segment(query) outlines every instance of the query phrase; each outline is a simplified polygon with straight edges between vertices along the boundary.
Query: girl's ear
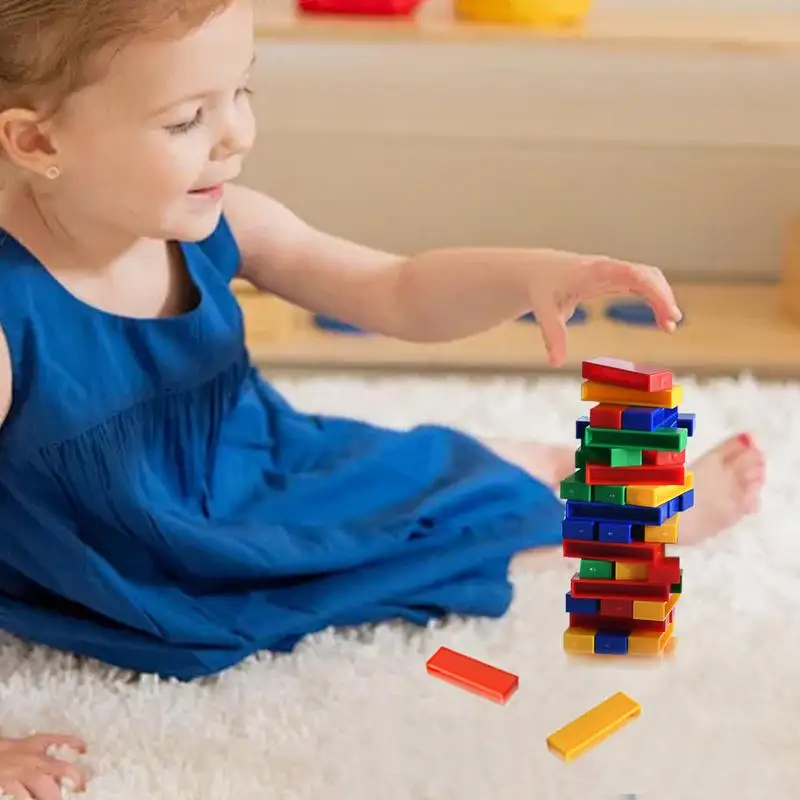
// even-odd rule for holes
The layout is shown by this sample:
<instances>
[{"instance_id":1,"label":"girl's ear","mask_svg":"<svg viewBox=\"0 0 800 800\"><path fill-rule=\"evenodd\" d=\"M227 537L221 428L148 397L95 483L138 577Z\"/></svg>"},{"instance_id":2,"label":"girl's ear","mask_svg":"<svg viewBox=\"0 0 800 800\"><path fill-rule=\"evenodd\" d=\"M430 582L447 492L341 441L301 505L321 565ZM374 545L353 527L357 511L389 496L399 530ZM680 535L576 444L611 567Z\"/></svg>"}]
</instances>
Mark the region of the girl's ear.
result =
<instances>
[{"instance_id":1,"label":"girl's ear","mask_svg":"<svg viewBox=\"0 0 800 800\"><path fill-rule=\"evenodd\" d=\"M0 148L8 161L16 167L45 177L49 169L56 166L56 150L35 112L23 109L9 109L0 113Z\"/></svg>"}]
</instances>

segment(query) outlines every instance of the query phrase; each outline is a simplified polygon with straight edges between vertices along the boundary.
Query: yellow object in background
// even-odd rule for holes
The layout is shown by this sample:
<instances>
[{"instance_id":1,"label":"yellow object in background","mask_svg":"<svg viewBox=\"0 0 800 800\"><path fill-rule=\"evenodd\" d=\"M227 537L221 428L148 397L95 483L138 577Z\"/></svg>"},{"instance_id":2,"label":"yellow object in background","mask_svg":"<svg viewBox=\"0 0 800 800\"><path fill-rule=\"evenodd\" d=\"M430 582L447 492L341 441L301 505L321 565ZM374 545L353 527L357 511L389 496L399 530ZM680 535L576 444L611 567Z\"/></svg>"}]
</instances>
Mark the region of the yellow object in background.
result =
<instances>
[{"instance_id":1,"label":"yellow object in background","mask_svg":"<svg viewBox=\"0 0 800 800\"><path fill-rule=\"evenodd\" d=\"M520 24L552 27L570 27L582 23L588 14L593 0L455 0L455 15L460 19L476 22L511 24Z\"/></svg>"}]
</instances>

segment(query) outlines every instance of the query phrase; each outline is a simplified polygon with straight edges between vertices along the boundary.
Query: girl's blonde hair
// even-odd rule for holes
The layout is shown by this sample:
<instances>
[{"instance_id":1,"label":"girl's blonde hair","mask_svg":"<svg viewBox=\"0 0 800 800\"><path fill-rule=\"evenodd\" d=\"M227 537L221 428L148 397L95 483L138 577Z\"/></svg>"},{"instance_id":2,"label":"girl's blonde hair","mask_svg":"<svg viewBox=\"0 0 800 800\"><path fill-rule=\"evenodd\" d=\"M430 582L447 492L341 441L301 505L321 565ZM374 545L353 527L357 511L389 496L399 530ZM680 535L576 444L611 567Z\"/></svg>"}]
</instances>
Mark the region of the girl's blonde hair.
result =
<instances>
[{"instance_id":1,"label":"girl's blonde hair","mask_svg":"<svg viewBox=\"0 0 800 800\"><path fill-rule=\"evenodd\" d=\"M55 114L69 95L101 78L103 66L98 56L112 48L119 48L135 37L157 33L181 35L190 32L230 5L234 0L0 0L0 111L16 107L41 110L50 115Z\"/></svg>"}]
</instances>

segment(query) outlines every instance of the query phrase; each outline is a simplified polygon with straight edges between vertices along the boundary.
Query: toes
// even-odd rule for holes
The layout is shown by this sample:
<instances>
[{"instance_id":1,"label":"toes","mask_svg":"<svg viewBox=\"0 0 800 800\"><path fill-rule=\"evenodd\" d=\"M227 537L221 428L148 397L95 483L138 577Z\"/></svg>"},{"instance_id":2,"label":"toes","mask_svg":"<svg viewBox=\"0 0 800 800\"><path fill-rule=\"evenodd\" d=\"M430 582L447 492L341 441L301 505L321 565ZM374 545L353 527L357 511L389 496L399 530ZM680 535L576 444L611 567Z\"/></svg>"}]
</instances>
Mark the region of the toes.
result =
<instances>
[{"instance_id":1,"label":"toes","mask_svg":"<svg viewBox=\"0 0 800 800\"><path fill-rule=\"evenodd\" d=\"M765 465L765 461L762 454L759 450L751 449L740 449L727 457L724 462L725 469L733 472L739 475L757 468L763 470Z\"/></svg>"},{"instance_id":2,"label":"toes","mask_svg":"<svg viewBox=\"0 0 800 800\"><path fill-rule=\"evenodd\" d=\"M758 452L748 446L741 440L740 436L732 436L716 446L706 454L707 457L718 460L724 466L726 466L733 460L748 452Z\"/></svg>"},{"instance_id":3,"label":"toes","mask_svg":"<svg viewBox=\"0 0 800 800\"><path fill-rule=\"evenodd\" d=\"M765 469L763 464L758 464L749 466L738 473L739 482L742 487L757 486L763 485L765 481Z\"/></svg>"}]
</instances>

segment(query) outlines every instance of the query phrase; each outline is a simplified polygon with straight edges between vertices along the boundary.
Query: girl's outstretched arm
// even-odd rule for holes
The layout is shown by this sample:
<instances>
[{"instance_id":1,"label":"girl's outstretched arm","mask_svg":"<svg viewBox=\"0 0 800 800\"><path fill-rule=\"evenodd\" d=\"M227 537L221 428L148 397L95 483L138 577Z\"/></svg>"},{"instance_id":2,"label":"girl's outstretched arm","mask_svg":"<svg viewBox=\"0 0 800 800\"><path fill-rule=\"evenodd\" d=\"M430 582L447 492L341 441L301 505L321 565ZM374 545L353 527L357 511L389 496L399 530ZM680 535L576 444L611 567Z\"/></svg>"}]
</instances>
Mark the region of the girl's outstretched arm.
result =
<instances>
[{"instance_id":1,"label":"girl's outstretched arm","mask_svg":"<svg viewBox=\"0 0 800 800\"><path fill-rule=\"evenodd\" d=\"M316 313L322 313L376 333L412 341L448 341L477 334L530 310L535 312L552 366L562 365L566 356L566 321L581 300L612 294L637 294L653 308L657 322L664 331L673 332L681 316L669 284L656 268L600 256L587 256L545 249L477 248L438 249L407 257L375 250L318 231L277 202L253 190L230 185L224 208L242 253L241 275L259 287Z\"/></svg>"}]
</instances>

